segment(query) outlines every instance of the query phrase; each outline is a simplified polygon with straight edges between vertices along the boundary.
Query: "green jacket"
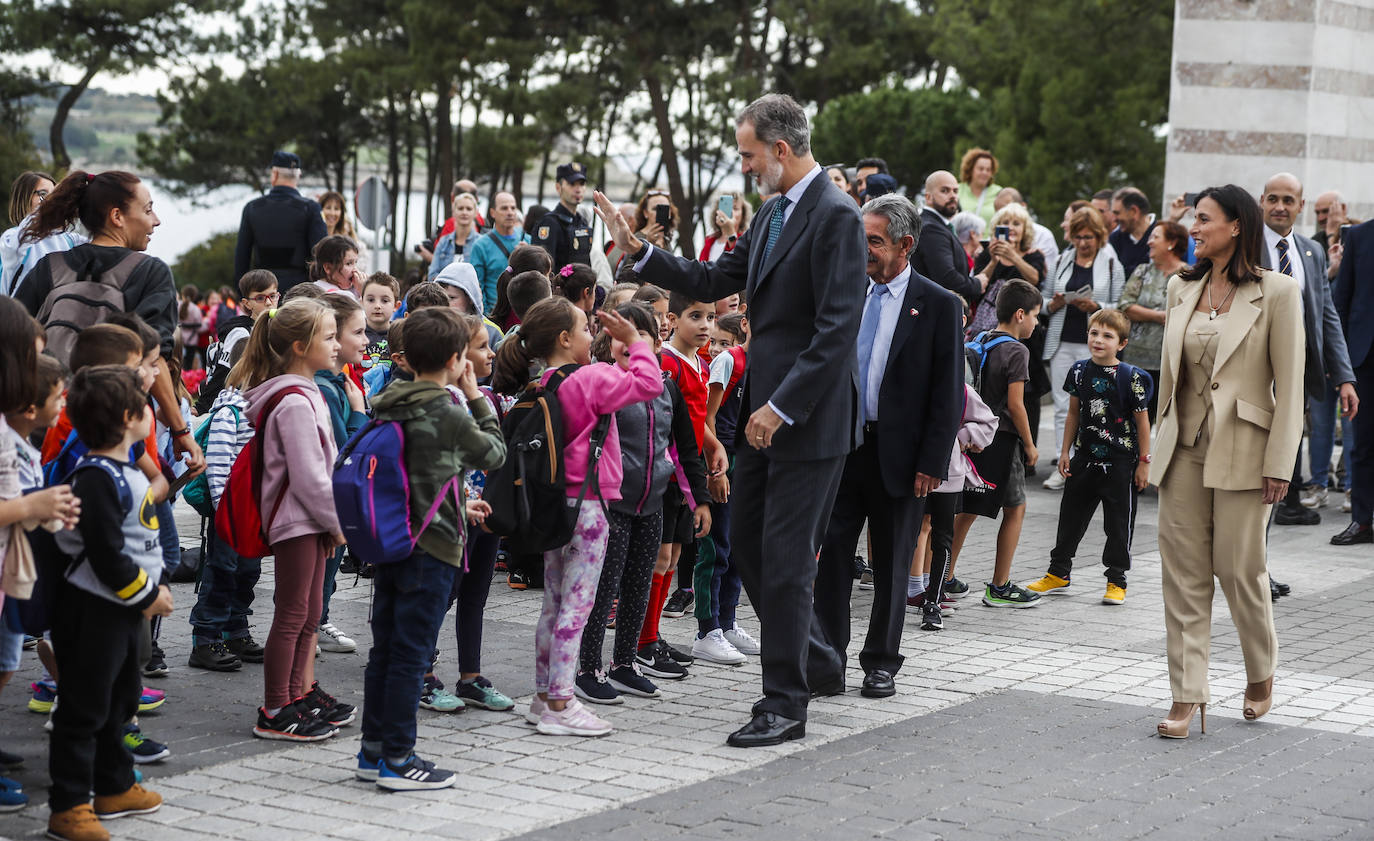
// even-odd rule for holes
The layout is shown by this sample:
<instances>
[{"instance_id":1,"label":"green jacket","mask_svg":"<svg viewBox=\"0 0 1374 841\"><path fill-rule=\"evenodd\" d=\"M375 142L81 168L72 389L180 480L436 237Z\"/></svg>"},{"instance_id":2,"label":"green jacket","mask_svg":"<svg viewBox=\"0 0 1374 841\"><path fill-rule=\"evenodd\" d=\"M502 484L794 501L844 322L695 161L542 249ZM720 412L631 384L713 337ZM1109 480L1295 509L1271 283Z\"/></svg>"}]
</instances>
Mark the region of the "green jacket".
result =
<instances>
[{"instance_id":1,"label":"green jacket","mask_svg":"<svg viewBox=\"0 0 1374 841\"><path fill-rule=\"evenodd\" d=\"M373 405L377 420L400 422L405 435L406 465L410 481L411 519L413 526L421 522L441 489L452 480L453 485L428 528L419 536L418 547L437 559L456 566L463 563L466 518L463 508L463 474L470 469L490 470L499 467L505 460L506 446L490 403L483 397L468 403L471 415L455 402L451 392L436 384L423 381L404 382L397 380L375 398Z\"/></svg>"}]
</instances>

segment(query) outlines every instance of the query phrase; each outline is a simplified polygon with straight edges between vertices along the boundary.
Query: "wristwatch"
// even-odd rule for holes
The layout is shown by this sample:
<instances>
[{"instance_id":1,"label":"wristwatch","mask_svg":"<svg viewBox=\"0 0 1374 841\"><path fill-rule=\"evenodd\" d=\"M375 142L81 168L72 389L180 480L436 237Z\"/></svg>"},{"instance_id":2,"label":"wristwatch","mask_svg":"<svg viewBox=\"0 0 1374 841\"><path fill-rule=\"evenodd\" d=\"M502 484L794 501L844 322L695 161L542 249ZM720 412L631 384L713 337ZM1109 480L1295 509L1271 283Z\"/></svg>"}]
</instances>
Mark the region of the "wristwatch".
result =
<instances>
[{"instance_id":1,"label":"wristwatch","mask_svg":"<svg viewBox=\"0 0 1374 841\"><path fill-rule=\"evenodd\" d=\"M1149 464L1152 463L1152 459L1151 455L1147 454L1146 455L1140 456L1138 460L1139 463Z\"/></svg>"},{"instance_id":2,"label":"wristwatch","mask_svg":"<svg viewBox=\"0 0 1374 841\"><path fill-rule=\"evenodd\" d=\"M192 431L189 425L182 429L170 431L171 437L174 439L190 435Z\"/></svg>"}]
</instances>

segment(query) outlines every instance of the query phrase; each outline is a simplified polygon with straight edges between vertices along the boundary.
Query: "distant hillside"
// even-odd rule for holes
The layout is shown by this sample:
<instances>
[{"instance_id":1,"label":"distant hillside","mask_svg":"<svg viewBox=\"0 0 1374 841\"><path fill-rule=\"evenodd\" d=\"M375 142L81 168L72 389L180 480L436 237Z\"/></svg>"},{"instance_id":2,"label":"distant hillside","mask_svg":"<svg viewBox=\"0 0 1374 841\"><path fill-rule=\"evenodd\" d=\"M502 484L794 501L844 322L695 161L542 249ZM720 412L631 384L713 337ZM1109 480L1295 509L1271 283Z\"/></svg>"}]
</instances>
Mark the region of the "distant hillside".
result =
<instances>
[{"instance_id":1,"label":"distant hillside","mask_svg":"<svg viewBox=\"0 0 1374 841\"><path fill-rule=\"evenodd\" d=\"M92 88L85 92L70 113L64 132L64 138L70 154L79 164L131 165L136 162L136 134L155 129L160 112L155 96L111 93L102 89ZM35 97L30 100L31 110L28 127L37 147L46 154L49 148L49 132L57 96Z\"/></svg>"}]
</instances>

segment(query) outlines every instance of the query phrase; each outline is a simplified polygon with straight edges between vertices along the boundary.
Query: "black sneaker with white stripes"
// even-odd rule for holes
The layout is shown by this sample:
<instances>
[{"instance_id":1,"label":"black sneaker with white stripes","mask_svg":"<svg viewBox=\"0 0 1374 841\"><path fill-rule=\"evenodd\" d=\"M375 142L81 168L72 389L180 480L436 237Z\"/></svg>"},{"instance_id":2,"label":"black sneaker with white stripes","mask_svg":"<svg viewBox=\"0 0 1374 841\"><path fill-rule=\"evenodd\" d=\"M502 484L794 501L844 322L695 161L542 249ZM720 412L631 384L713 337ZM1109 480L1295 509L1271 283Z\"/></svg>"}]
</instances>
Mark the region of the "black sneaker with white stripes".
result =
<instances>
[{"instance_id":1,"label":"black sneaker with white stripes","mask_svg":"<svg viewBox=\"0 0 1374 841\"><path fill-rule=\"evenodd\" d=\"M276 716L269 716L264 708L260 708L257 723L252 732L255 736L263 739L304 742L321 741L337 734L338 728L316 718L301 701L297 701L281 709Z\"/></svg>"},{"instance_id":2,"label":"black sneaker with white stripes","mask_svg":"<svg viewBox=\"0 0 1374 841\"><path fill-rule=\"evenodd\" d=\"M433 763L424 760L412 753L405 763L398 766L383 758L378 767L377 786L391 791L404 791L438 789L450 787L456 782L456 772L436 768Z\"/></svg>"},{"instance_id":3,"label":"black sneaker with white stripes","mask_svg":"<svg viewBox=\"0 0 1374 841\"><path fill-rule=\"evenodd\" d=\"M320 687L318 680L312 684L311 690L299 701L303 706L317 718L326 723L335 727L341 727L352 723L355 719L356 707L339 701Z\"/></svg>"}]
</instances>

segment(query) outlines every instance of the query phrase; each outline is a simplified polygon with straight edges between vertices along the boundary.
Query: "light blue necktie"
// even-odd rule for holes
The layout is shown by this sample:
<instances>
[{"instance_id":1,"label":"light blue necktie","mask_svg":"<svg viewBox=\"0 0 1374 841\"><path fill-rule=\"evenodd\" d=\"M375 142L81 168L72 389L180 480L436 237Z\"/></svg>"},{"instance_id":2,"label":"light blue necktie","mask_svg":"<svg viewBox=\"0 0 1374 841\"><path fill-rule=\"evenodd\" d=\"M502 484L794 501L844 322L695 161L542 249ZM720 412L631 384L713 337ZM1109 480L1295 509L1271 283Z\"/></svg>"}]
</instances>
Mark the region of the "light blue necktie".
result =
<instances>
[{"instance_id":1,"label":"light blue necktie","mask_svg":"<svg viewBox=\"0 0 1374 841\"><path fill-rule=\"evenodd\" d=\"M1293 277L1293 272L1289 250L1289 244L1286 238L1278 240L1276 248L1278 256L1278 266L1276 267L1279 273Z\"/></svg>"},{"instance_id":2,"label":"light blue necktie","mask_svg":"<svg viewBox=\"0 0 1374 841\"><path fill-rule=\"evenodd\" d=\"M869 293L862 317L858 341L858 352L860 366L862 405L865 422L876 419L869 416L868 382L871 358L881 315L882 298L890 293L887 284L875 284Z\"/></svg>"},{"instance_id":3,"label":"light blue necktie","mask_svg":"<svg viewBox=\"0 0 1374 841\"><path fill-rule=\"evenodd\" d=\"M772 248L781 234L784 222L785 209L791 202L785 195L780 197L775 207L769 222L768 233L763 254L762 263L766 263Z\"/></svg>"}]
</instances>

